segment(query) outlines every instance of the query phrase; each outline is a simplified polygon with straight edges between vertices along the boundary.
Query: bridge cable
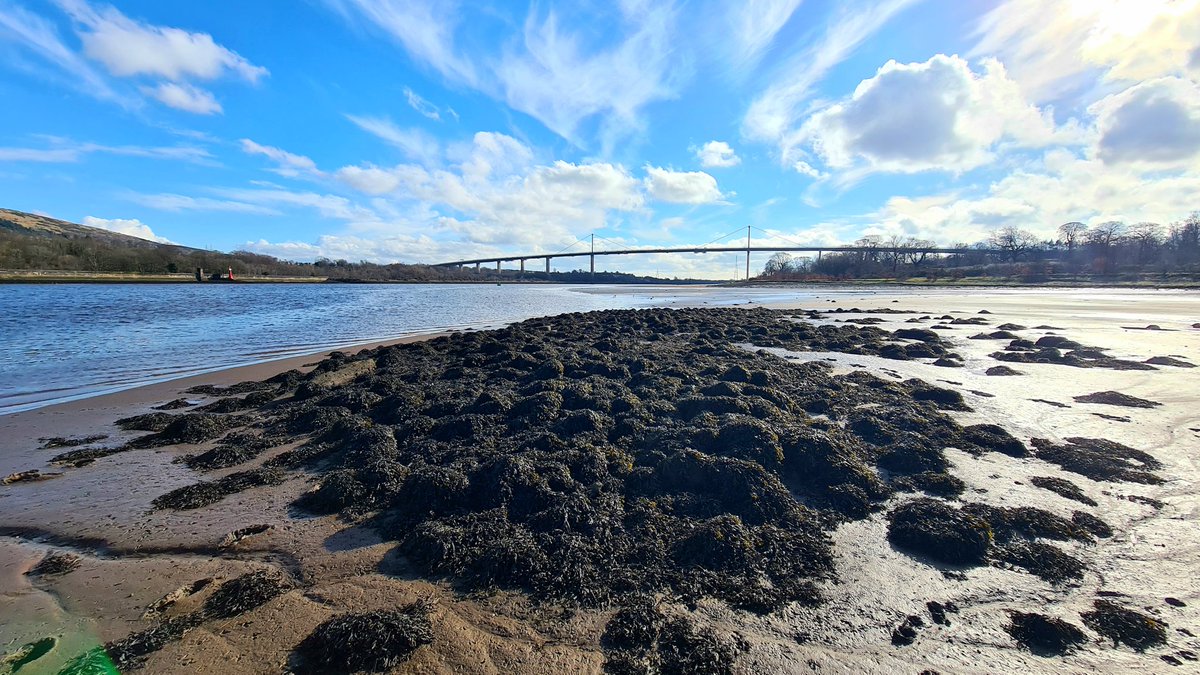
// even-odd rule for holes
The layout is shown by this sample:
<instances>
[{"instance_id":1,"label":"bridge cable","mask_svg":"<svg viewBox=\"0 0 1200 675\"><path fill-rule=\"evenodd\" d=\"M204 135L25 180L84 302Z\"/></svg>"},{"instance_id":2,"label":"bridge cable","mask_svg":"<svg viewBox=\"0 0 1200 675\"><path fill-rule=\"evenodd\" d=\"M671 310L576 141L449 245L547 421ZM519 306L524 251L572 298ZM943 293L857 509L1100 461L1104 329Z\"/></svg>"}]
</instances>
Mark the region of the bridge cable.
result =
<instances>
[{"instance_id":1,"label":"bridge cable","mask_svg":"<svg viewBox=\"0 0 1200 675\"><path fill-rule=\"evenodd\" d=\"M742 233L742 228L737 228L737 229L710 241L700 245L695 248L702 248L718 241L728 238L733 235Z\"/></svg>"},{"instance_id":2,"label":"bridge cable","mask_svg":"<svg viewBox=\"0 0 1200 675\"><path fill-rule=\"evenodd\" d=\"M804 244L788 237L778 234L774 234L756 226L749 226L753 229L768 235L768 237L781 239L789 242L799 247L804 247Z\"/></svg>"},{"instance_id":3,"label":"bridge cable","mask_svg":"<svg viewBox=\"0 0 1200 675\"><path fill-rule=\"evenodd\" d=\"M550 255L551 256L555 256L560 254L566 251L575 245L584 241L582 237L576 240L562 249Z\"/></svg>"}]
</instances>

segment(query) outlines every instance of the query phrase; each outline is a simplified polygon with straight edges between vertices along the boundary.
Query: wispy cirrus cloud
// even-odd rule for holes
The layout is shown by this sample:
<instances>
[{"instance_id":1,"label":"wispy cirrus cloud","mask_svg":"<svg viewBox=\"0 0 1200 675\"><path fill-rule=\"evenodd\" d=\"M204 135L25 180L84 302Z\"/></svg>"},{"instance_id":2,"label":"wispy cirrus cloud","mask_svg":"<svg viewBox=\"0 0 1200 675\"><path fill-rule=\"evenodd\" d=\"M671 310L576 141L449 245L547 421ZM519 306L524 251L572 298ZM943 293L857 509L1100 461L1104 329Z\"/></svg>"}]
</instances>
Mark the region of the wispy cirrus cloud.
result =
<instances>
[{"instance_id":1,"label":"wispy cirrus cloud","mask_svg":"<svg viewBox=\"0 0 1200 675\"><path fill-rule=\"evenodd\" d=\"M326 0L327 4L352 23L362 21L391 37L415 60L442 75L451 84L472 88L536 119L553 132L578 145L586 143L580 127L590 120L598 120L597 134L606 145L642 126L641 112L648 104L674 97L681 82L689 76L689 66L672 33L679 13L674 3L622 2L602 18L573 16L570 7L542 11L535 3L521 21L520 39L486 47L459 36L463 10L457 3L426 0ZM607 21L616 38L597 47L594 38L597 20Z\"/></svg>"},{"instance_id":2,"label":"wispy cirrus cloud","mask_svg":"<svg viewBox=\"0 0 1200 675\"><path fill-rule=\"evenodd\" d=\"M0 148L0 161L58 163L71 163L80 161L89 154L102 154L153 159L178 160L207 165L215 165L216 163L211 153L206 149L187 145L167 146L107 145L89 142L80 142L67 138L51 136L43 136L48 142L47 147L37 148L8 147Z\"/></svg>"}]
</instances>

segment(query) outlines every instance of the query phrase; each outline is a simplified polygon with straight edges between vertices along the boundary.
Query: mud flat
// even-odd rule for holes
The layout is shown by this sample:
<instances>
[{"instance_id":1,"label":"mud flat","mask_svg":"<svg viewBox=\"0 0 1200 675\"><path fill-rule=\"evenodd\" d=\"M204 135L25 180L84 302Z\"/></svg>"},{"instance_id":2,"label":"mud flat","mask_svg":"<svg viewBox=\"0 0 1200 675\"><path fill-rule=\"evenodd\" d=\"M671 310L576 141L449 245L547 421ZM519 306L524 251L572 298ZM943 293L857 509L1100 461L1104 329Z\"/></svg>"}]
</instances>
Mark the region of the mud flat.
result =
<instances>
[{"instance_id":1,"label":"mud flat","mask_svg":"<svg viewBox=\"0 0 1200 675\"><path fill-rule=\"evenodd\" d=\"M324 672L355 669L404 672L994 672L998 670L1161 672L1194 668L1200 644L1194 573L1200 566L1196 451L1200 444L1198 357L1200 301L1182 292L1089 294L973 291L825 298L798 307L627 310L534 319L501 330L458 334L240 372L230 372L0 418L0 474L41 476L0 486L0 594L0 649L24 670L82 672L108 664L145 672ZM988 375L1001 364L1021 377Z\"/></svg>"}]
</instances>

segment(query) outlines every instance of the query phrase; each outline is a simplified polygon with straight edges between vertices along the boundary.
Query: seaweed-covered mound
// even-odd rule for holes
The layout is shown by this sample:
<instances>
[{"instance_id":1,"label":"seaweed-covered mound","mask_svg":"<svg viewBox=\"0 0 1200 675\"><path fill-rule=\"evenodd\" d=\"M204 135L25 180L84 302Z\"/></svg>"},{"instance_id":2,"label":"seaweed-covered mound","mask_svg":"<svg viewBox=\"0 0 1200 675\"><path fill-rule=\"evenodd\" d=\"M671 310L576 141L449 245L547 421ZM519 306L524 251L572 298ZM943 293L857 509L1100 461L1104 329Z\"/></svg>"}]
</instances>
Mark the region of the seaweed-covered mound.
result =
<instances>
[{"instance_id":1,"label":"seaweed-covered mound","mask_svg":"<svg viewBox=\"0 0 1200 675\"><path fill-rule=\"evenodd\" d=\"M671 618L648 596L637 596L615 614L606 626L600 642L606 653L605 671L617 675L631 675L643 673L656 673L685 675L724 675L734 672L734 661L744 646L717 636L712 630L697 627L693 621L684 617Z\"/></svg>"},{"instance_id":2,"label":"seaweed-covered mound","mask_svg":"<svg viewBox=\"0 0 1200 675\"><path fill-rule=\"evenodd\" d=\"M1086 635L1075 625L1063 620L1036 613L1026 613L1018 611L1010 611L1010 624L1005 628L1022 646L1039 655L1062 655L1086 643Z\"/></svg>"},{"instance_id":3,"label":"seaweed-covered mound","mask_svg":"<svg viewBox=\"0 0 1200 675\"><path fill-rule=\"evenodd\" d=\"M981 518L937 500L926 498L919 498L905 503L893 510L889 517L888 538L897 547L923 554L938 562L954 565L979 565L985 562L992 545L993 537L990 525Z\"/></svg>"},{"instance_id":4,"label":"seaweed-covered mound","mask_svg":"<svg viewBox=\"0 0 1200 675\"><path fill-rule=\"evenodd\" d=\"M338 615L321 624L295 649L301 665L300 671L313 673L382 672L389 670L406 660L421 646L432 643L434 638L429 617L430 605L418 602L397 609Z\"/></svg>"},{"instance_id":5,"label":"seaweed-covered mound","mask_svg":"<svg viewBox=\"0 0 1200 675\"><path fill-rule=\"evenodd\" d=\"M945 448L1012 443L1007 439L965 431L942 410L969 410L959 393L917 380L893 383L863 372L834 376L820 363L795 364L762 350L831 351L906 359L956 358L933 332L889 333L873 326L804 324L785 312L731 309L654 310L574 314L531 320L497 331L461 334L345 355L336 352L307 374L288 373L266 382L200 392L220 396L244 395L240 403L153 421L156 433L138 440L139 447L223 436L214 448L183 460L202 470L238 467L296 436L305 441L253 468L173 491L154 500L157 508L198 508L242 489L278 482L289 469L314 472L319 480L297 505L317 513L373 514L376 529L398 542L397 570L452 578L469 588L503 587L528 591L536 599L599 607L634 592L668 592L687 601L709 596L757 613L817 599L813 583L833 573L827 529L840 519L867 517L897 488L957 495L963 484L946 473Z\"/></svg>"},{"instance_id":6,"label":"seaweed-covered mound","mask_svg":"<svg viewBox=\"0 0 1200 675\"><path fill-rule=\"evenodd\" d=\"M1082 368L1101 368L1117 370L1156 370L1155 366L1147 363L1116 358L1108 355L1103 349L1085 346L1061 336L1048 335L1034 342L1020 338L1014 339L1002 351L991 353L991 357L1002 362L1035 364L1039 363L1056 364Z\"/></svg>"},{"instance_id":7,"label":"seaweed-covered mound","mask_svg":"<svg viewBox=\"0 0 1200 675\"><path fill-rule=\"evenodd\" d=\"M1094 601L1094 610L1082 614L1084 622L1088 627L1113 641L1114 645L1123 643L1138 651L1144 651L1149 648L1166 643L1166 632L1167 624L1137 611L1125 608L1109 600L1099 599Z\"/></svg>"},{"instance_id":8,"label":"seaweed-covered mound","mask_svg":"<svg viewBox=\"0 0 1200 675\"><path fill-rule=\"evenodd\" d=\"M69 553L51 552L44 557L25 574L32 576L48 577L65 575L75 570L81 565L82 559L78 556Z\"/></svg>"},{"instance_id":9,"label":"seaweed-covered mound","mask_svg":"<svg viewBox=\"0 0 1200 675\"><path fill-rule=\"evenodd\" d=\"M1162 464L1155 458L1147 453L1111 440L1079 437L1067 437L1064 444L1057 444L1045 439L1036 438L1031 441L1036 449L1036 455L1039 459L1055 464L1068 471L1082 475L1096 481L1123 481L1147 484L1159 484L1163 482L1162 478L1152 472L1162 468Z\"/></svg>"}]
</instances>

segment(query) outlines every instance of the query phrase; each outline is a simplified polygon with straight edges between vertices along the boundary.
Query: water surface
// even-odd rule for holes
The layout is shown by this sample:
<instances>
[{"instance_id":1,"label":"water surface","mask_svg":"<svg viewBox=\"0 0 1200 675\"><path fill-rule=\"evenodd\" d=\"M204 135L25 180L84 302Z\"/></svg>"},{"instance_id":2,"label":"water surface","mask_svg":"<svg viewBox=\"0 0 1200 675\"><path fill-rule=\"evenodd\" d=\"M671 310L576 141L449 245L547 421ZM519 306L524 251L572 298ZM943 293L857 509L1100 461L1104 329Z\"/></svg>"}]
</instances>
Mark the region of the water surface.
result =
<instances>
[{"instance_id":1,"label":"water surface","mask_svg":"<svg viewBox=\"0 0 1200 675\"><path fill-rule=\"evenodd\" d=\"M444 284L376 285L308 284L66 284L58 285L0 285L0 414L205 372L365 343L445 330L496 326L537 316L605 309L687 304L725 304L805 297L810 292L712 287L596 286Z\"/></svg>"}]
</instances>

